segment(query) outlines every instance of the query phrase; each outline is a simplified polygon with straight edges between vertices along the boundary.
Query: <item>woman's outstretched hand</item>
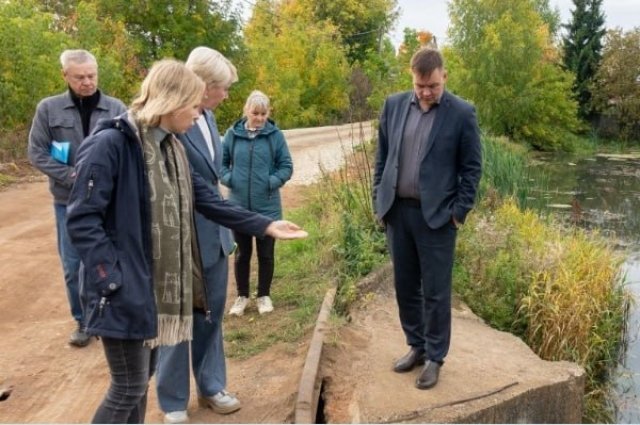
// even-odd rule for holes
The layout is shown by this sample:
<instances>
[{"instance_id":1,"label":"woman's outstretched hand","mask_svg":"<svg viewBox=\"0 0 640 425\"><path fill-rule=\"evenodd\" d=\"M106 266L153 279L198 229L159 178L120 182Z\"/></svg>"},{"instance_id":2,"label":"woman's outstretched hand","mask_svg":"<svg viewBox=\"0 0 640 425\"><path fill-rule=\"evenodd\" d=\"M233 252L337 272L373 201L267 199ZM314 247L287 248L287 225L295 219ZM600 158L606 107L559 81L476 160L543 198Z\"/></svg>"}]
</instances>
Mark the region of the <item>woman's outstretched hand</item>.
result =
<instances>
[{"instance_id":1,"label":"woman's outstretched hand","mask_svg":"<svg viewBox=\"0 0 640 425\"><path fill-rule=\"evenodd\" d=\"M296 224L286 220L278 220L273 222L266 228L265 234L274 238L286 240L287 239L299 239L307 237L308 233L302 229Z\"/></svg>"}]
</instances>

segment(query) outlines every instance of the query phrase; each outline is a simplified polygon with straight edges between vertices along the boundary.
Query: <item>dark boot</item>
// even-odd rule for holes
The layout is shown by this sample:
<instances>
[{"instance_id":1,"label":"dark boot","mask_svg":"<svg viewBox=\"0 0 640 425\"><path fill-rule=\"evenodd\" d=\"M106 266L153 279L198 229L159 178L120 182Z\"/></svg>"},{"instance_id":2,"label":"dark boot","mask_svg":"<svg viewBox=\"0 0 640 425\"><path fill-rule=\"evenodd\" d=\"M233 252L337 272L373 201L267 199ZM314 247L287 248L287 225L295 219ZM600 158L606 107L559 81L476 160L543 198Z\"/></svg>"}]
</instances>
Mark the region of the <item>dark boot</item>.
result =
<instances>
[{"instance_id":1,"label":"dark boot","mask_svg":"<svg viewBox=\"0 0 640 425\"><path fill-rule=\"evenodd\" d=\"M398 373L402 373L411 371L417 366L423 364L425 360L425 354L424 350L412 346L408 353L403 356L394 363L393 370Z\"/></svg>"},{"instance_id":2,"label":"dark boot","mask_svg":"<svg viewBox=\"0 0 640 425\"><path fill-rule=\"evenodd\" d=\"M439 376L439 372L441 365L437 362L430 360L426 361L422 370L416 381L416 387L419 389L427 389L431 388L437 384Z\"/></svg>"},{"instance_id":3,"label":"dark boot","mask_svg":"<svg viewBox=\"0 0 640 425\"><path fill-rule=\"evenodd\" d=\"M76 330L72 333L69 340L69 344L73 346L79 347L83 347L87 346L90 342L90 336L86 333L84 328L81 323L78 322L78 326Z\"/></svg>"}]
</instances>

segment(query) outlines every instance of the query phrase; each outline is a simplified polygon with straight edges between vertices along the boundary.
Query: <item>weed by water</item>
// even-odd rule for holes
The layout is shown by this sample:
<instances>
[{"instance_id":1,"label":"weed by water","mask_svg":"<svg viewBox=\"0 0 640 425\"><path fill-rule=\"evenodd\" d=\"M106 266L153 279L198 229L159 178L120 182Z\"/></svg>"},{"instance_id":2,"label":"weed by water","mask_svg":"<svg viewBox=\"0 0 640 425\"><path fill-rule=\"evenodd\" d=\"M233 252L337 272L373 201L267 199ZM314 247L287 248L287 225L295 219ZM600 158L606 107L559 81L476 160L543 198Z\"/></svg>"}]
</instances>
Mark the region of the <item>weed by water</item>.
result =
<instances>
[{"instance_id":1,"label":"weed by water","mask_svg":"<svg viewBox=\"0 0 640 425\"><path fill-rule=\"evenodd\" d=\"M622 257L595 232L565 227L551 218L542 218L530 210L521 210L514 201L508 201L494 209L485 209L473 215L459 236L455 285L455 289L470 307L493 326L520 336L544 360L571 360L584 367L587 375L585 421L602 422L609 417L603 397L609 370L615 365L624 323L626 297L621 285L619 273Z\"/></svg>"},{"instance_id":2,"label":"weed by water","mask_svg":"<svg viewBox=\"0 0 640 425\"><path fill-rule=\"evenodd\" d=\"M521 145L515 144L503 137L493 137L487 136L482 139L483 153L483 172L479 192L479 198L493 197L495 192L500 197L514 197L522 208L535 208L539 210L544 206L543 201L532 194L539 192L545 192L548 185L548 177L543 173L537 171L528 166L526 148Z\"/></svg>"}]
</instances>

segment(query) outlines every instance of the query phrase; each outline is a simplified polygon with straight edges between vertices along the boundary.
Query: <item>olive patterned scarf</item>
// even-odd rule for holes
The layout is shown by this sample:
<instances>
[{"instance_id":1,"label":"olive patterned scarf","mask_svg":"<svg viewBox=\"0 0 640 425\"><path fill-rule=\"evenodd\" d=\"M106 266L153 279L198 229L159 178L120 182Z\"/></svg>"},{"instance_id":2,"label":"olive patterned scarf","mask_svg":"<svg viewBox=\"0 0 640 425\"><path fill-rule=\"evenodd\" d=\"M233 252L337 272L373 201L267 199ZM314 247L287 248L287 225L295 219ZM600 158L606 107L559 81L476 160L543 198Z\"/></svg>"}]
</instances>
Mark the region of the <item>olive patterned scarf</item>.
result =
<instances>
[{"instance_id":1,"label":"olive patterned scarf","mask_svg":"<svg viewBox=\"0 0 640 425\"><path fill-rule=\"evenodd\" d=\"M153 249L153 279L158 318L158 333L156 338L144 342L152 348L161 345L172 345L192 339L193 312L194 258L194 248L192 183L188 161L183 147L173 135L158 128L140 126L143 148L146 174L150 190L151 220L151 238Z\"/></svg>"}]
</instances>

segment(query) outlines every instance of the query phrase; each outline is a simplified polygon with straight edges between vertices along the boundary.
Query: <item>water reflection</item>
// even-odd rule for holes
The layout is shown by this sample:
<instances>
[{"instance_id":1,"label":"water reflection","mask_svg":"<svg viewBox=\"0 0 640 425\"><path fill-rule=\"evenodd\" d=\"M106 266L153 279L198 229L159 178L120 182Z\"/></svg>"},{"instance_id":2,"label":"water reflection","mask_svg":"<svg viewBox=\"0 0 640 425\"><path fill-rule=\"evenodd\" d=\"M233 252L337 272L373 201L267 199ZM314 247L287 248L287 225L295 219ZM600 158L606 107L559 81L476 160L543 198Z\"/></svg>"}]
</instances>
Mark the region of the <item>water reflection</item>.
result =
<instances>
[{"instance_id":1,"label":"water reflection","mask_svg":"<svg viewBox=\"0 0 640 425\"><path fill-rule=\"evenodd\" d=\"M640 341L638 337L640 326L640 310L637 304L631 308L628 317L626 341L626 350L616 371L615 386L615 397L616 423L640 423L640 407L638 400L640 393ZM624 266L628 288L633 294L640 294L640 255L636 253L628 258Z\"/></svg>"},{"instance_id":2,"label":"water reflection","mask_svg":"<svg viewBox=\"0 0 640 425\"><path fill-rule=\"evenodd\" d=\"M637 400L640 395L640 342L639 338L640 318L640 213L640 154L628 155L599 155L594 158L576 160L569 156L560 157L542 156L536 160L532 168L543 171L548 181L548 188L538 193L547 209L582 227L596 229L609 238L628 255L622 269L626 274L626 284L635 301L629 312L626 337L627 347L615 374L615 403L617 423L640 423L640 405Z\"/></svg>"}]
</instances>

